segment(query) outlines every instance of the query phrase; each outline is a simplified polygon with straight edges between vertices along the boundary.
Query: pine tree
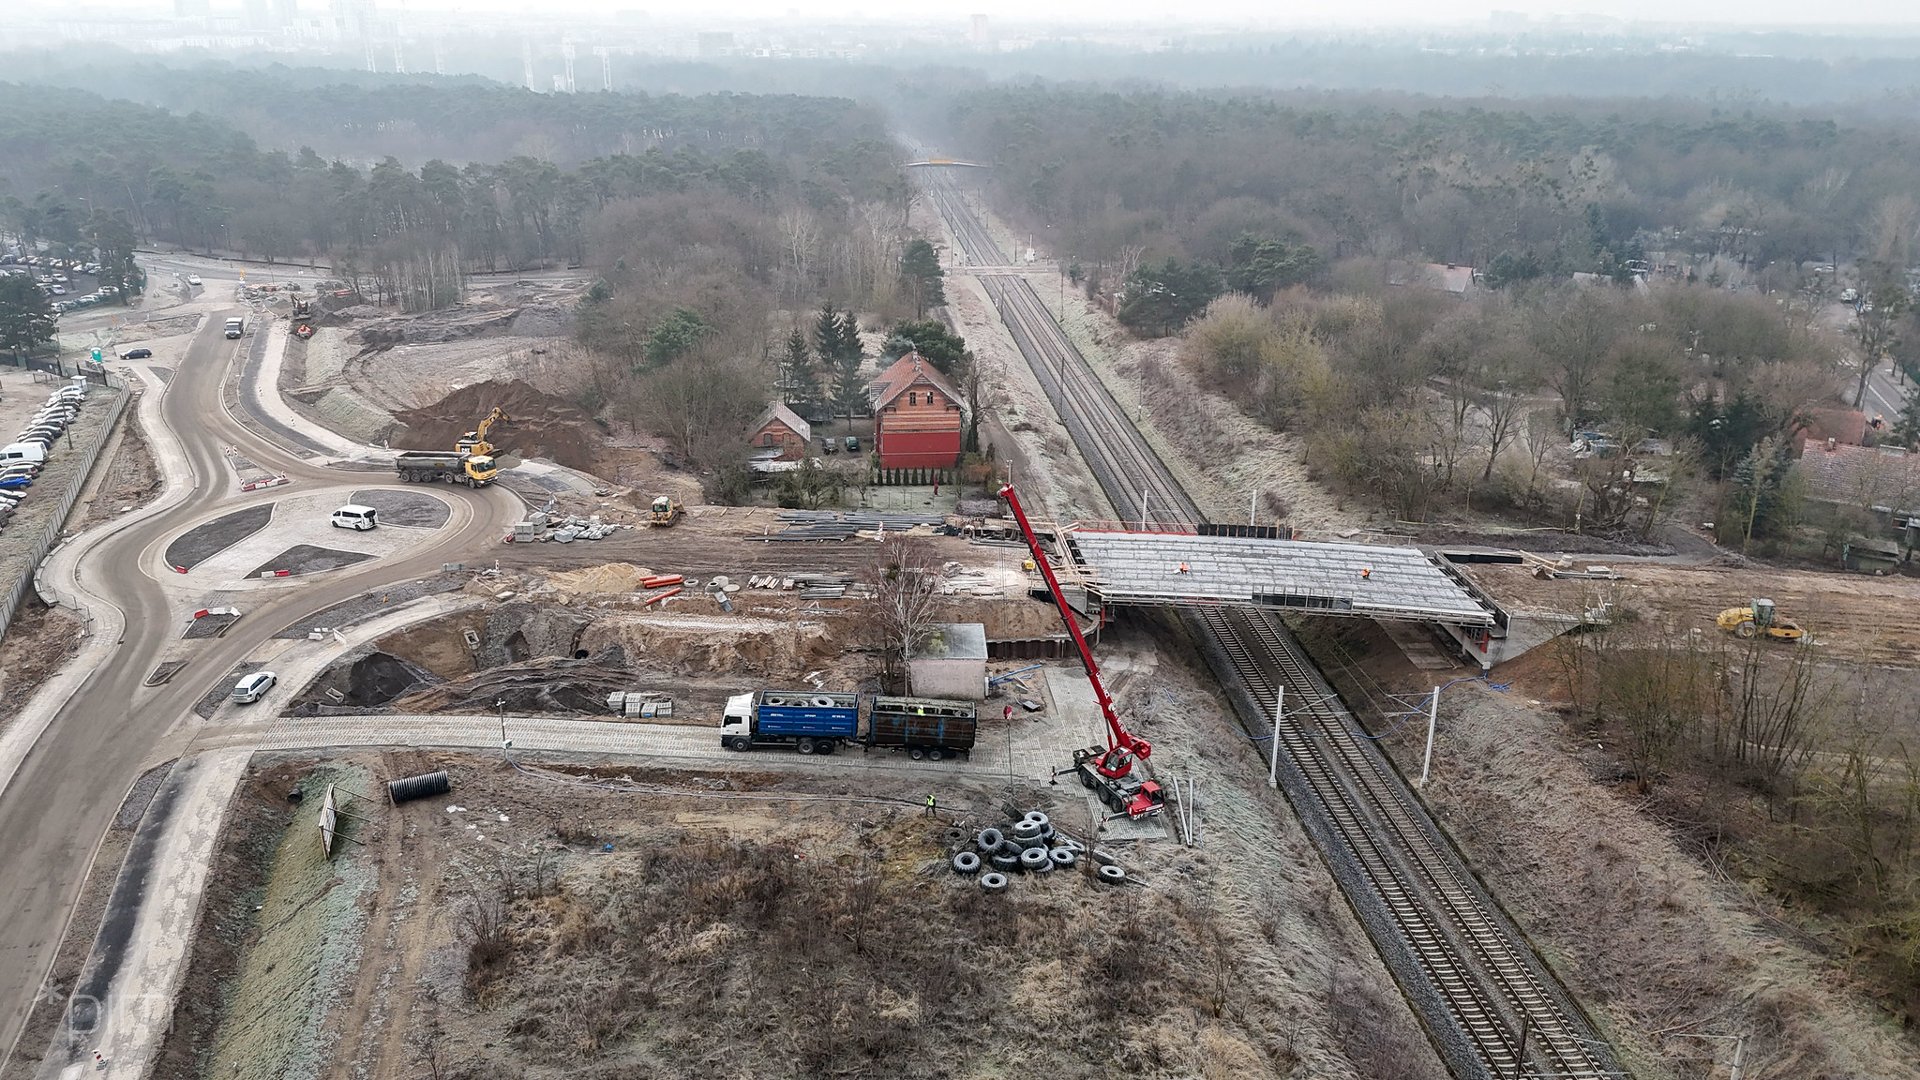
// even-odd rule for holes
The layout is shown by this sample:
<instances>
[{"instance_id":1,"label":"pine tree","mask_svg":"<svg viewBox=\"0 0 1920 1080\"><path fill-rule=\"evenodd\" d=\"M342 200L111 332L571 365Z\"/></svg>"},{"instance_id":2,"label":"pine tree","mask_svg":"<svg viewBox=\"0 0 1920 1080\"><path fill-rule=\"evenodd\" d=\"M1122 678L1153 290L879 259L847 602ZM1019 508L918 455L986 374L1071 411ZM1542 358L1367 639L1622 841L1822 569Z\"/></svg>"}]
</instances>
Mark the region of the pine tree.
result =
<instances>
[{"instance_id":1,"label":"pine tree","mask_svg":"<svg viewBox=\"0 0 1920 1080\"><path fill-rule=\"evenodd\" d=\"M839 315L830 301L823 305L817 316L813 332L815 349L822 359L830 362L839 358L842 351L841 324Z\"/></svg>"},{"instance_id":2,"label":"pine tree","mask_svg":"<svg viewBox=\"0 0 1920 1080\"><path fill-rule=\"evenodd\" d=\"M907 245L901 261L901 278L914 299L917 319L924 318L928 309L944 306L943 275L937 253L930 243L923 239L915 239Z\"/></svg>"},{"instance_id":3,"label":"pine tree","mask_svg":"<svg viewBox=\"0 0 1920 1080\"><path fill-rule=\"evenodd\" d=\"M839 411L846 415L850 421L856 414L864 412L867 404L865 380L862 373L862 357L856 353L852 355L844 355L836 361L834 377L835 403Z\"/></svg>"},{"instance_id":4,"label":"pine tree","mask_svg":"<svg viewBox=\"0 0 1920 1080\"><path fill-rule=\"evenodd\" d=\"M863 346L861 341L859 324L853 312L847 311L840 316L838 328L839 347L834 356L840 360L859 360L863 354Z\"/></svg>"},{"instance_id":5,"label":"pine tree","mask_svg":"<svg viewBox=\"0 0 1920 1080\"><path fill-rule=\"evenodd\" d=\"M803 332L796 326L788 338L781 367L780 390L786 401L793 402L810 402L817 399L813 356Z\"/></svg>"},{"instance_id":6,"label":"pine tree","mask_svg":"<svg viewBox=\"0 0 1920 1080\"><path fill-rule=\"evenodd\" d=\"M1787 479L1793 464L1789 446L1770 437L1761 440L1734 470L1730 478L1729 503L1737 514L1742 530L1742 552L1755 536L1766 536L1782 531L1789 523L1786 519L1792 516L1786 495Z\"/></svg>"}]
</instances>

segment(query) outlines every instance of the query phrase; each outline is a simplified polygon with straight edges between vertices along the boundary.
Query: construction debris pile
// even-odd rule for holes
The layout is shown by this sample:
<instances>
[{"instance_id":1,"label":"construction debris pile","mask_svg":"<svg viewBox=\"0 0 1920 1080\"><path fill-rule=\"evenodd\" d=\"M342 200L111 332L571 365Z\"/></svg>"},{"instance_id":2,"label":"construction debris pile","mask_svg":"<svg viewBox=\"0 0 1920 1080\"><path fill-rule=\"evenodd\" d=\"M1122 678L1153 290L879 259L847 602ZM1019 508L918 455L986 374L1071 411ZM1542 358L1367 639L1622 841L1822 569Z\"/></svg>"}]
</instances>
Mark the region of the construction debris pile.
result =
<instances>
[{"instance_id":1,"label":"construction debris pile","mask_svg":"<svg viewBox=\"0 0 1920 1080\"><path fill-rule=\"evenodd\" d=\"M621 531L635 529L634 525L604 522L598 514L584 518L573 515L553 515L537 511L530 514L526 520L514 524L506 541L514 543L552 542L568 543L578 540L601 540Z\"/></svg>"},{"instance_id":2,"label":"construction debris pile","mask_svg":"<svg viewBox=\"0 0 1920 1080\"><path fill-rule=\"evenodd\" d=\"M650 719L672 717L672 699L665 694L649 691L614 691L607 696L607 707L610 712L624 717Z\"/></svg>"},{"instance_id":3,"label":"construction debris pile","mask_svg":"<svg viewBox=\"0 0 1920 1080\"><path fill-rule=\"evenodd\" d=\"M1128 880L1125 870L1101 851L1089 851L1087 845L1055 829L1046 814L1036 809L1027 811L1020 819L978 831L972 846L955 852L949 862L954 873L964 876L977 876L980 887L988 893L1006 892L1013 874L1045 875L1057 870L1072 870L1085 860L1096 867L1095 874L1103 883L1120 884Z\"/></svg>"},{"instance_id":4,"label":"construction debris pile","mask_svg":"<svg viewBox=\"0 0 1920 1080\"><path fill-rule=\"evenodd\" d=\"M797 591L800 598L806 600L839 599L851 596L865 596L868 591L864 584L856 583L851 574L821 572L795 574L790 576L774 575L750 576L747 587L756 589Z\"/></svg>"},{"instance_id":5,"label":"construction debris pile","mask_svg":"<svg viewBox=\"0 0 1920 1080\"><path fill-rule=\"evenodd\" d=\"M1531 553L1521 552L1522 558L1535 578L1543 580L1619 580L1622 576L1609 567L1596 565L1577 566L1571 556L1563 555L1553 561Z\"/></svg>"},{"instance_id":6,"label":"construction debris pile","mask_svg":"<svg viewBox=\"0 0 1920 1080\"><path fill-rule=\"evenodd\" d=\"M853 539L865 533L904 532L917 528L938 528L947 524L944 515L926 514L883 513L875 511L787 511L780 514L780 520L789 524L779 532L750 538L770 542L841 541Z\"/></svg>"}]
</instances>

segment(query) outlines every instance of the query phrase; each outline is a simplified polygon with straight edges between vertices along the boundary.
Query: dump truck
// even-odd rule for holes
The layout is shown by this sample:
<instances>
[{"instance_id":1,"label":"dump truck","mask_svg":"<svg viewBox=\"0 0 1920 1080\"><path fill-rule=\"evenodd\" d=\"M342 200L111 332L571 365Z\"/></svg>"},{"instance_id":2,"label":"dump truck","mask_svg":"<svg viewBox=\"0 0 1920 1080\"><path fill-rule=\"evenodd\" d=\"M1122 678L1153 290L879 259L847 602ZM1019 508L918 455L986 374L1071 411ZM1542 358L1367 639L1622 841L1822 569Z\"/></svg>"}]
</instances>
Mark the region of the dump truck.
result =
<instances>
[{"instance_id":1,"label":"dump truck","mask_svg":"<svg viewBox=\"0 0 1920 1080\"><path fill-rule=\"evenodd\" d=\"M977 730L977 706L968 701L907 697L875 696L862 742L868 749L879 747L905 750L912 759L939 761L949 757L970 756Z\"/></svg>"},{"instance_id":2,"label":"dump truck","mask_svg":"<svg viewBox=\"0 0 1920 1080\"><path fill-rule=\"evenodd\" d=\"M400 480L407 482L429 483L433 482L464 483L473 488L490 485L495 481L498 472L494 457L453 451L406 451L397 455L395 460L396 472Z\"/></svg>"},{"instance_id":3,"label":"dump truck","mask_svg":"<svg viewBox=\"0 0 1920 1080\"><path fill-rule=\"evenodd\" d=\"M859 694L833 693L810 690L763 690L729 697L721 721L721 746L738 751L747 751L759 746L790 746L803 755L830 754L844 741L857 738L859 725Z\"/></svg>"}]
</instances>

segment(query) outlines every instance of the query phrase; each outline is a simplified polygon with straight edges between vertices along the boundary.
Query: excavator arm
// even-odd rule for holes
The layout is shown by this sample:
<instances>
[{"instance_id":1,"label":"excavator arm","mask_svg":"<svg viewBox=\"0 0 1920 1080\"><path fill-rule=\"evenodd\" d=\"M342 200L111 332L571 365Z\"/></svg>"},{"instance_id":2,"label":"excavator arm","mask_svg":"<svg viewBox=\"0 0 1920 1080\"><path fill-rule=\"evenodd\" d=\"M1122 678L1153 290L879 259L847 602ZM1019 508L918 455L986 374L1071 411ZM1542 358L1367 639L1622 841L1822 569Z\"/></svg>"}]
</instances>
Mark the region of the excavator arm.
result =
<instances>
[{"instance_id":1,"label":"excavator arm","mask_svg":"<svg viewBox=\"0 0 1920 1080\"><path fill-rule=\"evenodd\" d=\"M1098 668L1076 618L1065 598L1056 576L1011 484L1000 488L999 495L1007 501L1023 534L1036 566L1041 573L1077 651L1108 728L1108 750L1099 767L1103 775L1124 776L1131 769L1132 759L1146 760L1153 752L1150 743L1133 735L1121 723L1113 703L1099 675Z\"/></svg>"},{"instance_id":2,"label":"excavator arm","mask_svg":"<svg viewBox=\"0 0 1920 1080\"><path fill-rule=\"evenodd\" d=\"M456 447L456 451L487 457L492 457L495 447L489 442L487 437L492 427L499 423L509 422L510 418L496 405L474 430L467 433L459 441Z\"/></svg>"}]
</instances>

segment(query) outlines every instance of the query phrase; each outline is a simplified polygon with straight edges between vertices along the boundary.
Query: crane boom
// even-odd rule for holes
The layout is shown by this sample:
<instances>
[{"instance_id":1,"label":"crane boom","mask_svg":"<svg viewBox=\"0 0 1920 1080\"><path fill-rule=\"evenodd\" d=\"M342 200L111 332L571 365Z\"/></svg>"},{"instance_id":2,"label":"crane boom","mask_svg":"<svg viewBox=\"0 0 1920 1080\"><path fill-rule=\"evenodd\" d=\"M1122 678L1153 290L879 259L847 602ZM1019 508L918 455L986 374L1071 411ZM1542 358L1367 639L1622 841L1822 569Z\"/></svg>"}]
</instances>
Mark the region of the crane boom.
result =
<instances>
[{"instance_id":1,"label":"crane boom","mask_svg":"<svg viewBox=\"0 0 1920 1080\"><path fill-rule=\"evenodd\" d=\"M1108 751L1100 768L1103 774L1124 776L1131 769L1131 758L1146 759L1153 753L1150 743L1133 735L1121 724L1113 703L1099 675L1097 664L1037 537L1011 484L1005 484L997 493L1007 501L1023 534L1034 560L1048 587L1052 598L1074 643L1108 728ZM1118 771L1109 773L1110 766Z\"/></svg>"}]
</instances>

